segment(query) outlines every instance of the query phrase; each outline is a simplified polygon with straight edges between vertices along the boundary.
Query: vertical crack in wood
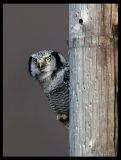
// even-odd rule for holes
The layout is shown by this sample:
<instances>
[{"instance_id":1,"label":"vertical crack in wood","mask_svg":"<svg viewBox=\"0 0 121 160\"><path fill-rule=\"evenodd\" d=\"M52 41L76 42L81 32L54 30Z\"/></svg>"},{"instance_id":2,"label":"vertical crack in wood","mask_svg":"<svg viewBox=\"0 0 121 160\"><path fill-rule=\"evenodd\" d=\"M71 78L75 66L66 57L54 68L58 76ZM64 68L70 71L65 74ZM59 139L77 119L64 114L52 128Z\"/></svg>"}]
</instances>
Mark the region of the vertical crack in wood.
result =
<instances>
[{"instance_id":1,"label":"vertical crack in wood","mask_svg":"<svg viewBox=\"0 0 121 160\"><path fill-rule=\"evenodd\" d=\"M116 73L116 64L117 66L116 61L116 47L117 45L116 44L115 33L113 33L113 37L114 41L113 40L114 46L114 83L115 89L114 94L115 92L114 108L114 145L116 156L117 154L118 148L117 139L118 134L117 136L118 122L118 118L117 120L118 112L118 105L117 101L118 103L118 97L117 86L117 82L116 78L117 80Z\"/></svg>"},{"instance_id":2,"label":"vertical crack in wood","mask_svg":"<svg viewBox=\"0 0 121 160\"><path fill-rule=\"evenodd\" d=\"M109 84L108 75L106 76L107 78L107 157L108 155L108 141L109 137L108 132L108 112L109 98ZM107 75L109 71L108 70L108 65L107 68Z\"/></svg>"}]
</instances>

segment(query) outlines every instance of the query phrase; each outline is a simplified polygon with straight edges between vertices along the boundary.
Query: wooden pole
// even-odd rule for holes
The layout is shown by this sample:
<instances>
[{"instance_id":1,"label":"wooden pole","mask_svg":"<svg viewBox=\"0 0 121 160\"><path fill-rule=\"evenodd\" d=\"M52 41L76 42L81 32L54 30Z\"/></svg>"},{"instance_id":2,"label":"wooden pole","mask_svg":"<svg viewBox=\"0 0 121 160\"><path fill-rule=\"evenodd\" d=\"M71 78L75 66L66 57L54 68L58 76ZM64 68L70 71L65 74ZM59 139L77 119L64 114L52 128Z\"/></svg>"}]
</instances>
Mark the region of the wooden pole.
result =
<instances>
[{"instance_id":1,"label":"wooden pole","mask_svg":"<svg viewBox=\"0 0 121 160\"><path fill-rule=\"evenodd\" d=\"M112 22L112 12L113 4L69 4L69 42L70 64L70 94L71 98L70 105L70 126L69 130L70 152L70 156L117 156L117 125L116 121L117 117L117 112L115 103L116 99L115 84L115 59L114 48L115 50Z\"/></svg>"}]
</instances>

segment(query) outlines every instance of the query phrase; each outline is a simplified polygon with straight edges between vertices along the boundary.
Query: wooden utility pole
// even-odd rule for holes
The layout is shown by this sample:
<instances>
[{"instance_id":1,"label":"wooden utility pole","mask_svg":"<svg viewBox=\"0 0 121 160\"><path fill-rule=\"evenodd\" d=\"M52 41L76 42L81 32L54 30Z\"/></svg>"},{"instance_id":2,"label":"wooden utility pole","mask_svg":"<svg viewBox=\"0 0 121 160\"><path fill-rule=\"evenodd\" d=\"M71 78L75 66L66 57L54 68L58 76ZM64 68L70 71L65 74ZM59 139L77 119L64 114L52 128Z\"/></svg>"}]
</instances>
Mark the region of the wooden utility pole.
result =
<instances>
[{"instance_id":1,"label":"wooden utility pole","mask_svg":"<svg viewBox=\"0 0 121 160\"><path fill-rule=\"evenodd\" d=\"M117 156L117 128L117 115L116 84L116 73L115 40L113 26L113 8L117 7L117 4L69 4L69 43L70 65L70 92L71 96L70 105L70 126L69 130L70 152L70 156ZM118 12L118 9L115 10ZM115 14L118 15L118 13Z\"/></svg>"}]
</instances>

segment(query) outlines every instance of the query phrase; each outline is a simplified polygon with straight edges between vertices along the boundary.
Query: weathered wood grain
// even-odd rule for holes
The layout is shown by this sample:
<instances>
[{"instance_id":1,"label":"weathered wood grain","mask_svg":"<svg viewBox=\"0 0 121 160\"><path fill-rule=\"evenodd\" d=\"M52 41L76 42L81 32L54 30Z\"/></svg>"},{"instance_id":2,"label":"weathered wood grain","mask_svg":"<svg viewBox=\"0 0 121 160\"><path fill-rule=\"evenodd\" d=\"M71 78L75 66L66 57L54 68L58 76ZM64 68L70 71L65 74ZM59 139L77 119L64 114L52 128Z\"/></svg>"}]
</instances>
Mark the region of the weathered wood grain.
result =
<instances>
[{"instance_id":1,"label":"weathered wood grain","mask_svg":"<svg viewBox=\"0 0 121 160\"><path fill-rule=\"evenodd\" d=\"M70 126L69 130L70 146L70 156L116 156L116 152L117 148L114 144L115 143L116 133L117 127L115 123L117 114L115 110L115 69L114 40L113 32L112 27L112 4L69 4L69 42L70 64L70 79L71 77L70 86Z\"/></svg>"}]
</instances>

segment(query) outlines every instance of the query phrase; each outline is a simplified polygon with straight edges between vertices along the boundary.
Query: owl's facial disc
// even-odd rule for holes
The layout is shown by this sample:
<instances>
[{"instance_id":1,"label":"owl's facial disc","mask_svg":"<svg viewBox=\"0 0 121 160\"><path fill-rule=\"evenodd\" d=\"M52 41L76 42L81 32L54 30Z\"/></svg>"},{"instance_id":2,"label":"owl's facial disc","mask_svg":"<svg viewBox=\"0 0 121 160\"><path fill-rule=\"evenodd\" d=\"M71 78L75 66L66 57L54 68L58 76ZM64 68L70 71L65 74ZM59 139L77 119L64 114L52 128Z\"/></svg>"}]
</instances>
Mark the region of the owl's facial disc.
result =
<instances>
[{"instance_id":1,"label":"owl's facial disc","mask_svg":"<svg viewBox=\"0 0 121 160\"><path fill-rule=\"evenodd\" d=\"M40 79L48 76L52 74L52 73L56 68L56 62L54 57L50 54L46 55L42 57L38 56L40 55L33 54L29 59L29 72L31 76L35 79Z\"/></svg>"},{"instance_id":2,"label":"owl's facial disc","mask_svg":"<svg viewBox=\"0 0 121 160\"><path fill-rule=\"evenodd\" d=\"M51 70L51 66L50 68L52 62L52 58L50 54L49 56L43 57L42 59L38 60L37 65L41 72L47 72Z\"/></svg>"},{"instance_id":3,"label":"owl's facial disc","mask_svg":"<svg viewBox=\"0 0 121 160\"><path fill-rule=\"evenodd\" d=\"M33 54L29 59L29 72L33 78L41 80L42 79L44 79L52 75L54 74L52 73L55 73L62 67L65 62L66 64L66 62L62 55L58 52L52 51L50 50L46 51L48 50L44 50Z\"/></svg>"},{"instance_id":4,"label":"owl's facial disc","mask_svg":"<svg viewBox=\"0 0 121 160\"><path fill-rule=\"evenodd\" d=\"M49 54L46 54L46 55L39 59L38 64L39 62L40 71L44 74L48 73L47 74L49 75L50 74L55 70L56 70L56 60L53 55Z\"/></svg>"}]
</instances>

